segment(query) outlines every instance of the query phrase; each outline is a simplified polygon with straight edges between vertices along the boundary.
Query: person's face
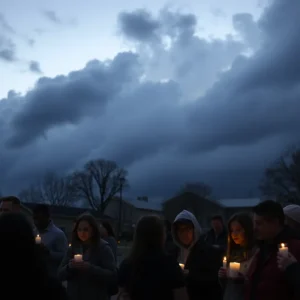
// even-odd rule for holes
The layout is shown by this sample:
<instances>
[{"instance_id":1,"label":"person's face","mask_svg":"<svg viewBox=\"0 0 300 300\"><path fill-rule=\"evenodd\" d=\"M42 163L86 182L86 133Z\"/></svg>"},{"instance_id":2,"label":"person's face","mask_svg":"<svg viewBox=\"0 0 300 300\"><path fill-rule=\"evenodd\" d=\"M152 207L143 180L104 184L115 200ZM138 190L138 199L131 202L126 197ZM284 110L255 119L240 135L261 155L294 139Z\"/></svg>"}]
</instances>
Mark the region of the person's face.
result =
<instances>
[{"instance_id":1,"label":"person's face","mask_svg":"<svg viewBox=\"0 0 300 300\"><path fill-rule=\"evenodd\" d=\"M211 221L211 226L215 232L222 232L223 228L223 224L220 220L216 219Z\"/></svg>"},{"instance_id":2,"label":"person's face","mask_svg":"<svg viewBox=\"0 0 300 300\"><path fill-rule=\"evenodd\" d=\"M1 213L10 212L16 212L16 213L20 211L20 205L16 204L15 204L11 201L2 201L0 205L0 211Z\"/></svg>"},{"instance_id":3,"label":"person's face","mask_svg":"<svg viewBox=\"0 0 300 300\"><path fill-rule=\"evenodd\" d=\"M80 221L77 228L77 234L79 239L83 242L85 242L89 240L92 236L93 230L92 232L92 227L90 225L87 221Z\"/></svg>"},{"instance_id":4,"label":"person's face","mask_svg":"<svg viewBox=\"0 0 300 300\"><path fill-rule=\"evenodd\" d=\"M0 205L0 212L2 213L9 212L13 212L13 203L10 201L2 201Z\"/></svg>"},{"instance_id":5,"label":"person's face","mask_svg":"<svg viewBox=\"0 0 300 300\"><path fill-rule=\"evenodd\" d=\"M194 228L192 225L186 224L178 224L177 231L177 235L180 242L185 245L188 246L193 243L194 237Z\"/></svg>"},{"instance_id":6,"label":"person's face","mask_svg":"<svg viewBox=\"0 0 300 300\"><path fill-rule=\"evenodd\" d=\"M274 238L278 232L279 224L277 220L266 220L264 217L254 214L253 220L254 224L254 231L257 239L260 240L268 240Z\"/></svg>"},{"instance_id":7,"label":"person's face","mask_svg":"<svg viewBox=\"0 0 300 300\"><path fill-rule=\"evenodd\" d=\"M39 213L34 213L33 218L35 226L40 230L42 230L46 229L49 223L49 218L43 214L38 212Z\"/></svg>"},{"instance_id":8,"label":"person's face","mask_svg":"<svg viewBox=\"0 0 300 300\"><path fill-rule=\"evenodd\" d=\"M246 238L244 229L239 222L235 221L232 221L230 225L230 233L231 237L235 244L240 245L244 245L246 242Z\"/></svg>"}]
</instances>

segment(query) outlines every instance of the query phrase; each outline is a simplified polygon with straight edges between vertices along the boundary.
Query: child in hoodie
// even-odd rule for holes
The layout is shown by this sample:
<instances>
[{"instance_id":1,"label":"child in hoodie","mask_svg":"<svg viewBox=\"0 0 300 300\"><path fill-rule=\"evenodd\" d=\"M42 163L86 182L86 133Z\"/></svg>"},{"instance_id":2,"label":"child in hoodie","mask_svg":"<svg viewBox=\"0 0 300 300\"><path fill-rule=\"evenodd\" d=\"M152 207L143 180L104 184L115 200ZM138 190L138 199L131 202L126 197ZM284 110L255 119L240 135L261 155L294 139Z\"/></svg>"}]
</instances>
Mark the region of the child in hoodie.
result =
<instances>
[{"instance_id":1,"label":"child in hoodie","mask_svg":"<svg viewBox=\"0 0 300 300\"><path fill-rule=\"evenodd\" d=\"M222 300L222 292L218 280L218 271L222 263L222 259L218 251L214 248L205 243L204 239L200 239L201 232L201 228L195 216L191 212L184 210L178 214L173 223L172 229L172 233L174 241L181 249L179 258L179 262L184 266L184 272L186 275L186 285L190 300L197 300L201 299L210 300Z\"/></svg>"}]
</instances>

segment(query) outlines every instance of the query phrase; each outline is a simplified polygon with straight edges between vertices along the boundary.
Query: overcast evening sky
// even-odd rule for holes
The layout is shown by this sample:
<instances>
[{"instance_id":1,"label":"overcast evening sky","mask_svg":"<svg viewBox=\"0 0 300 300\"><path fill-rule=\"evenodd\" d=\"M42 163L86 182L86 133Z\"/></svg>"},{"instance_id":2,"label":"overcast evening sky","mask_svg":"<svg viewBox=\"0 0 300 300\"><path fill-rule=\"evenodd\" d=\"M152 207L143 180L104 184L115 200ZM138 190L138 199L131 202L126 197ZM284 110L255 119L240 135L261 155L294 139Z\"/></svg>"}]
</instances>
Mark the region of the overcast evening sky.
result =
<instances>
[{"instance_id":1,"label":"overcast evening sky","mask_svg":"<svg viewBox=\"0 0 300 300\"><path fill-rule=\"evenodd\" d=\"M2 0L0 4L0 100L0 190L4 193L15 193L42 177L45 172L51 170L64 174L80 167L89 159L100 158L115 160L129 171L130 196L147 195L153 199L162 199L171 195L186 182L200 181L210 184L218 197L242 197L257 193L257 187L263 171L285 148L299 142L300 83L300 0L243 0L206 1L186 0L169 2L136 0L128 1L112 0L108 2L93 0L37 1Z\"/></svg>"}]
</instances>

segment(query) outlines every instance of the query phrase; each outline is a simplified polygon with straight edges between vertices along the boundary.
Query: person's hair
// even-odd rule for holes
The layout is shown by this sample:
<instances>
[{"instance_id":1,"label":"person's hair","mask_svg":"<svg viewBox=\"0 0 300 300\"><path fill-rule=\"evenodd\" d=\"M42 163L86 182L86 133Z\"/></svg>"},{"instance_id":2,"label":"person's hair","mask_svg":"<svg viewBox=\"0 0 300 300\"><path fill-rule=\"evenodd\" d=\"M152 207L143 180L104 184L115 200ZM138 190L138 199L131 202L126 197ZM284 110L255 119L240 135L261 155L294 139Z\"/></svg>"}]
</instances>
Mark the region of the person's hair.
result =
<instances>
[{"instance_id":1,"label":"person's hair","mask_svg":"<svg viewBox=\"0 0 300 300\"><path fill-rule=\"evenodd\" d=\"M172 227L172 225L170 221L166 219L165 221L164 219L164 223L165 227L168 232L171 231Z\"/></svg>"},{"instance_id":2,"label":"person's hair","mask_svg":"<svg viewBox=\"0 0 300 300\"><path fill-rule=\"evenodd\" d=\"M21 201L15 196L7 196L3 197L0 197L0 203L3 202L12 202L12 204L17 205L21 205Z\"/></svg>"},{"instance_id":3,"label":"person's hair","mask_svg":"<svg viewBox=\"0 0 300 300\"><path fill-rule=\"evenodd\" d=\"M253 207L253 213L264 218L265 220L270 221L277 219L278 220L280 225L284 225L285 217L284 212L282 207L279 203L272 200L266 200Z\"/></svg>"},{"instance_id":4,"label":"person's hair","mask_svg":"<svg viewBox=\"0 0 300 300\"><path fill-rule=\"evenodd\" d=\"M101 223L103 227L104 228L106 229L108 236L113 237L115 238L115 234L112 226L108 221L102 221Z\"/></svg>"},{"instance_id":5,"label":"person's hair","mask_svg":"<svg viewBox=\"0 0 300 300\"><path fill-rule=\"evenodd\" d=\"M49 205L43 204L37 204L33 209L33 214L40 214L44 216L49 218L51 214L50 212L50 208Z\"/></svg>"},{"instance_id":6,"label":"person's hair","mask_svg":"<svg viewBox=\"0 0 300 300\"><path fill-rule=\"evenodd\" d=\"M165 229L163 221L159 217L155 216L144 216L139 220L135 229L133 245L130 253L129 257L131 261L138 261L150 253L159 252L164 252L164 245L163 241L165 233Z\"/></svg>"},{"instance_id":7,"label":"person's hair","mask_svg":"<svg viewBox=\"0 0 300 300\"><path fill-rule=\"evenodd\" d=\"M221 221L219 222L223 223L223 217L220 215L215 215L211 217L211 221L216 220L217 221Z\"/></svg>"},{"instance_id":8,"label":"person's hair","mask_svg":"<svg viewBox=\"0 0 300 300\"><path fill-rule=\"evenodd\" d=\"M82 221L85 221L91 226L92 230L91 242L91 246L97 246L99 243L101 238L100 229L97 221L95 218L95 217L88 213L86 213L81 215L77 218L76 223L73 229L72 234L72 247L75 246L75 247L82 244L81 240L79 239L77 231L79 223Z\"/></svg>"},{"instance_id":9,"label":"person's hair","mask_svg":"<svg viewBox=\"0 0 300 300\"><path fill-rule=\"evenodd\" d=\"M228 237L227 254L227 258L230 262L230 258L235 250L241 249L241 246L236 244L232 239L231 234L231 223L235 221L239 223L243 229L245 234L246 242L244 249L246 252L252 249L255 243L255 239L254 234L252 217L247 213L242 212L236 214L231 217L228 223Z\"/></svg>"},{"instance_id":10,"label":"person's hair","mask_svg":"<svg viewBox=\"0 0 300 300\"><path fill-rule=\"evenodd\" d=\"M0 257L4 258L1 264L1 272L3 272L5 280L3 283L3 288L7 284L14 282L19 285L22 281L28 291L36 289L35 288L47 280L47 270L46 265L36 244L33 229L31 224L24 214L16 213L10 213L12 212L0 215L0 241L1 245L0 250ZM28 275L29 268L32 272ZM16 272L12 270L19 270Z\"/></svg>"}]
</instances>

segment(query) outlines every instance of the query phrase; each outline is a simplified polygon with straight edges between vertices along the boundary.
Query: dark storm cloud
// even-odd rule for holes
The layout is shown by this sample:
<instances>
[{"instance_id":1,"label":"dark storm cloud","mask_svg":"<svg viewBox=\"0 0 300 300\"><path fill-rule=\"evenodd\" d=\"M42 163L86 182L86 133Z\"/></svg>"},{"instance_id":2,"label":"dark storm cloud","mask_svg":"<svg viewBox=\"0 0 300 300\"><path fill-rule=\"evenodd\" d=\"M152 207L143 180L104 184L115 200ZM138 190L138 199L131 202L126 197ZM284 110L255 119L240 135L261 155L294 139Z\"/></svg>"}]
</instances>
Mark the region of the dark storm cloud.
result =
<instances>
[{"instance_id":1,"label":"dark storm cloud","mask_svg":"<svg viewBox=\"0 0 300 300\"><path fill-rule=\"evenodd\" d=\"M7 143L13 147L19 147L33 141L37 138L45 135L48 130L55 126L66 124L77 124L87 115L97 115L102 114L104 106L109 99L113 99L118 92L123 88L124 84L129 84L132 76L136 70L137 62L135 55L128 53L123 53L117 55L111 63L103 63L95 60L88 63L84 69L80 71L75 71L66 76L59 76L52 78L43 77L38 80L33 90L27 93L24 99L24 103L22 108L15 116L12 120L11 125L13 129L13 134Z\"/></svg>"},{"instance_id":2,"label":"dark storm cloud","mask_svg":"<svg viewBox=\"0 0 300 300\"><path fill-rule=\"evenodd\" d=\"M197 23L194 15L162 11L157 18L145 12L122 13L119 19L119 25L125 36L138 45L138 54L122 53L109 62L90 61L84 69L51 79L43 78L39 80L33 90L23 96L10 93L9 98L0 102L0 114L6 117L0 125L0 145L10 145L14 148L2 146L0 153L1 168L6 174L3 184L7 190L26 184L42 175L45 170L71 171L89 159L100 157L116 160L129 170L131 193L153 196L168 196L186 181L203 181L212 185L218 196L247 196L255 190L262 170L272 160L289 144L298 141L300 89L299 85L300 63L296 56L300 49L300 20L295 12L300 10L300 2L277 0L265 12L259 21L255 23L250 15L242 14L233 17L233 24L244 41L236 41L231 35L223 40L206 40L195 35ZM242 56L251 46L257 51L250 57ZM167 38L169 42L168 47L164 44ZM253 34L256 42L253 46Z\"/></svg>"},{"instance_id":3,"label":"dark storm cloud","mask_svg":"<svg viewBox=\"0 0 300 300\"><path fill-rule=\"evenodd\" d=\"M131 39L135 39L143 41L151 40L157 37L156 35L156 31L160 25L157 21L153 19L150 13L144 10L138 10L133 13L122 12L119 16L119 21L122 32L127 38Z\"/></svg>"},{"instance_id":4,"label":"dark storm cloud","mask_svg":"<svg viewBox=\"0 0 300 300\"><path fill-rule=\"evenodd\" d=\"M29 70L34 73L41 74L43 73L40 66L39 62L35 61L30 61L29 64Z\"/></svg>"}]
</instances>

